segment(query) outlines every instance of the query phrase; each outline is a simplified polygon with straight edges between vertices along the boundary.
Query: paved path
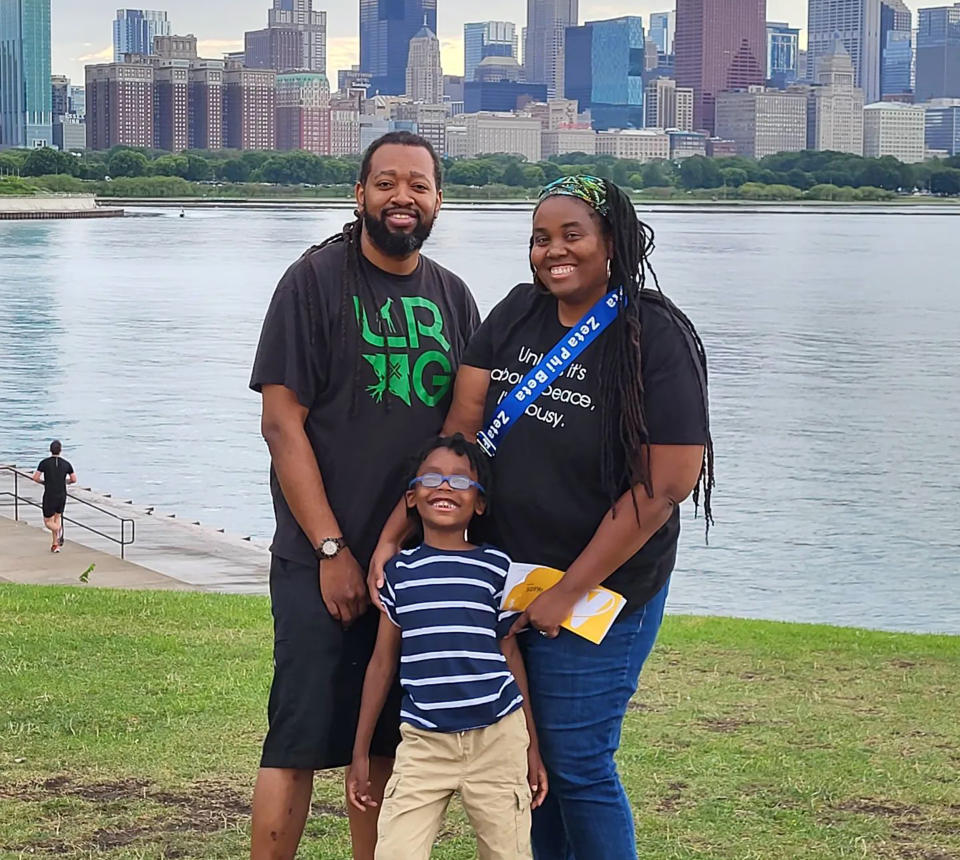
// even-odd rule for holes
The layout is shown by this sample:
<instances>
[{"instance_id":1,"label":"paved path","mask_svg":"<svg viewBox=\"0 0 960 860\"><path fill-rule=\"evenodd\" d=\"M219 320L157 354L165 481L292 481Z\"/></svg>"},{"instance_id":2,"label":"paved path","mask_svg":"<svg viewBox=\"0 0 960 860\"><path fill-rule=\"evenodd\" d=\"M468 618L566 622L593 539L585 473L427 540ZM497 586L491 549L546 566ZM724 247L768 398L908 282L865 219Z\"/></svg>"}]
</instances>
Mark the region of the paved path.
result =
<instances>
[{"instance_id":1,"label":"paved path","mask_svg":"<svg viewBox=\"0 0 960 860\"><path fill-rule=\"evenodd\" d=\"M89 575L88 581L91 586L152 590L185 590L191 588L187 584L120 558L67 540L60 553L50 553L50 532L0 516L0 581L20 584L79 585L81 575L92 563L96 567Z\"/></svg>"},{"instance_id":2,"label":"paved path","mask_svg":"<svg viewBox=\"0 0 960 860\"><path fill-rule=\"evenodd\" d=\"M122 570L119 544L72 524L71 519L118 539L120 534L119 516L133 520L136 542L126 547L125 553L130 569L161 576L156 581L176 581L179 587L234 593L267 594L270 555L266 547L171 515L82 489L71 488L66 513L65 535L73 552L49 553L49 533L42 526L42 517L39 508L20 502L19 518L27 524L26 531L9 529L14 513L12 497L2 493L13 489L11 473L0 470L0 521L5 527L0 533L0 576L15 581L35 581L29 567L15 578L8 556L17 558L20 565L36 564L41 572L45 565L57 565L82 547L87 552L96 552L107 569L106 557L113 558ZM20 480L20 495L39 502L42 487ZM118 587L139 587L139 580L131 572L131 585L125 586L118 579ZM83 504L80 499L90 502L110 513L102 513ZM129 539L132 526L128 523L125 528ZM77 569L75 580L86 566ZM44 561L27 561L36 557Z\"/></svg>"}]
</instances>

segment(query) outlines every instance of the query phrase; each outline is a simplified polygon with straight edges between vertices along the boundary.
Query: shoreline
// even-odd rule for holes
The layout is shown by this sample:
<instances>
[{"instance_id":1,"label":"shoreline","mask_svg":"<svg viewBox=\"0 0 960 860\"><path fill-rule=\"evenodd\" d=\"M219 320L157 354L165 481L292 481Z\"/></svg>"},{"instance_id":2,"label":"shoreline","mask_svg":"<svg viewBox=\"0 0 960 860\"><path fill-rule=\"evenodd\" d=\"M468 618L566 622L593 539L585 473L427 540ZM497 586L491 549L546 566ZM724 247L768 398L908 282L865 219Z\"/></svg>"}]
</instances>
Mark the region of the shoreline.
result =
<instances>
[{"instance_id":1,"label":"shoreline","mask_svg":"<svg viewBox=\"0 0 960 860\"><path fill-rule=\"evenodd\" d=\"M948 216L960 216L960 200L945 200L911 198L891 201L772 201L634 198L633 202L638 209L662 212L686 212L695 211L718 214L742 213L809 214L828 212L832 214L903 215L914 214ZM352 210L355 205L351 199L337 198L211 198L97 198L100 204L109 202L119 206L135 208L253 210L273 211ZM535 200L472 200L455 198L444 201L444 207L449 211L529 211L534 208Z\"/></svg>"}]
</instances>

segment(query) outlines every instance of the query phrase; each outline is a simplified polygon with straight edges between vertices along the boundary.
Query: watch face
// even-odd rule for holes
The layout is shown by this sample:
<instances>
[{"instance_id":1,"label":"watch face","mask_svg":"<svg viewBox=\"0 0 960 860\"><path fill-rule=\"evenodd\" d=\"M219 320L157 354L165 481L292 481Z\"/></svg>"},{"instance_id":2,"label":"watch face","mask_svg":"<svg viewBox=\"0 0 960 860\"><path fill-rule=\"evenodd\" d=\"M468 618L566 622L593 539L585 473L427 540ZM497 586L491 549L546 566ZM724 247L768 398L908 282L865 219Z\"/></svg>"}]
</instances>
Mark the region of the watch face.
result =
<instances>
[{"instance_id":1,"label":"watch face","mask_svg":"<svg viewBox=\"0 0 960 860\"><path fill-rule=\"evenodd\" d=\"M338 552L339 547L337 542L333 540L327 540L320 545L321 553L326 556L331 557L335 556Z\"/></svg>"}]
</instances>

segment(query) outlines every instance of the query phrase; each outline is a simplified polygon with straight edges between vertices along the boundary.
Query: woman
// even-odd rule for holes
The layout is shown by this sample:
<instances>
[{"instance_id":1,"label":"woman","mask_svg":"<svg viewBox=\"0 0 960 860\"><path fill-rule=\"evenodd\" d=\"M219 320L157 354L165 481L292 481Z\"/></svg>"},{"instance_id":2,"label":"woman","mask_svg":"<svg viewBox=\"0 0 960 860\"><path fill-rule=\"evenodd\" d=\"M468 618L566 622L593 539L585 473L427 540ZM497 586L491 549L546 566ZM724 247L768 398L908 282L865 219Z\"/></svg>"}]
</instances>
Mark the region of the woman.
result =
<instances>
[{"instance_id":1,"label":"woman","mask_svg":"<svg viewBox=\"0 0 960 860\"><path fill-rule=\"evenodd\" d=\"M530 626L540 633L520 636L529 678L531 701L552 791L533 821L533 848L537 860L624 860L637 857L632 813L614 762L625 712L660 626L679 537L679 504L692 493L703 494L705 518L709 526L713 460L708 417L706 359L694 325L656 289L644 289L653 241L626 194L613 184L593 177L563 177L545 188L534 214L530 258L535 283L518 285L490 314L465 351L444 433L476 434L491 454L498 502L488 514L489 539L518 562L542 564L566 571L560 583L538 596L514 627ZM600 646L560 628L579 599L600 583L626 597L626 605ZM388 528L375 560L383 559L396 546L398 533ZM517 386L533 370L541 385Z\"/></svg>"}]
</instances>

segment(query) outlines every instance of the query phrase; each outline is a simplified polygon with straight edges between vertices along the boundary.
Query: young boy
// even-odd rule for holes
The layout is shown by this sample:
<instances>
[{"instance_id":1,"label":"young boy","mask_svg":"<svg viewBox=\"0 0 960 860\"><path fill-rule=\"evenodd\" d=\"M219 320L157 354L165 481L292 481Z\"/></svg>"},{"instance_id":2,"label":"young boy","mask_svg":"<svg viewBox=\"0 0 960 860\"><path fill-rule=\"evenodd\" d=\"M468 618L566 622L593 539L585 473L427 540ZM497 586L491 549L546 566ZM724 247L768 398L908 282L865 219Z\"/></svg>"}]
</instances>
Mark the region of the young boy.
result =
<instances>
[{"instance_id":1,"label":"young boy","mask_svg":"<svg viewBox=\"0 0 960 860\"><path fill-rule=\"evenodd\" d=\"M526 860L530 857L530 813L547 795L547 780L528 703L526 674L515 638L503 639L511 622L499 609L510 559L497 549L470 544L465 536L472 517L484 514L488 501L483 484L486 464L481 450L458 435L437 440L424 451L406 494L407 508L422 524L422 544L395 557L386 567L381 599L386 611L380 621L374 654L367 669L348 785L349 801L361 811L376 805L369 795L369 747L376 722L399 664L403 692L401 735L394 771L386 787L378 828L377 860L427 860L451 795L458 791L477 836L480 860Z\"/></svg>"}]
</instances>

